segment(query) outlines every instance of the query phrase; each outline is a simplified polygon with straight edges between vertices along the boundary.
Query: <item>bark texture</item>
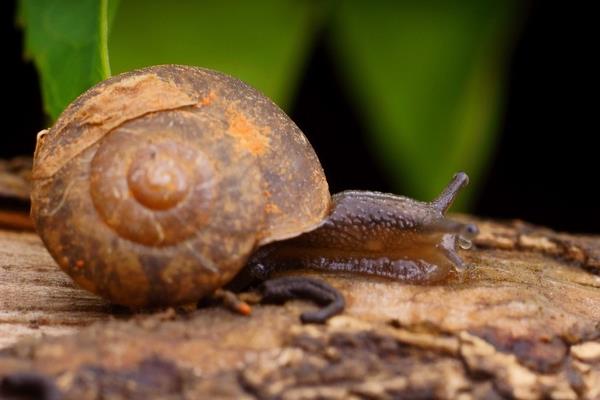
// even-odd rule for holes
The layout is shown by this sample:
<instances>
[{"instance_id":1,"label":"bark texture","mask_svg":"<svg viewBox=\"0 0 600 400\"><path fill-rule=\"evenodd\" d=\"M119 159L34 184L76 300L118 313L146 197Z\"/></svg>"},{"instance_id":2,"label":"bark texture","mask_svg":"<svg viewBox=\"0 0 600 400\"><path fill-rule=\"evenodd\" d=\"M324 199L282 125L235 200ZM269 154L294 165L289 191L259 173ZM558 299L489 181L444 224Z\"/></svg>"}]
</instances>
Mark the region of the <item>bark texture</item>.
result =
<instances>
[{"instance_id":1,"label":"bark texture","mask_svg":"<svg viewBox=\"0 0 600 400\"><path fill-rule=\"evenodd\" d=\"M29 197L31 189L31 171L32 161L31 157L19 157L9 160L0 159L0 228L6 228L28 230L33 230L33 224L29 216Z\"/></svg>"},{"instance_id":2,"label":"bark texture","mask_svg":"<svg viewBox=\"0 0 600 400\"><path fill-rule=\"evenodd\" d=\"M456 398L600 399L600 238L568 235L518 222L500 223L477 221L481 230L474 249L460 254L471 266L466 274L436 286L420 286L354 275L318 275L346 294L347 311L322 326L299 324L298 314L314 305L299 301L280 306L256 306L251 317L238 316L219 307L195 309L173 309L133 314L76 288L57 267L34 234L0 231L0 398L29 390L49 398L88 399L164 398L319 399Z\"/></svg>"}]
</instances>

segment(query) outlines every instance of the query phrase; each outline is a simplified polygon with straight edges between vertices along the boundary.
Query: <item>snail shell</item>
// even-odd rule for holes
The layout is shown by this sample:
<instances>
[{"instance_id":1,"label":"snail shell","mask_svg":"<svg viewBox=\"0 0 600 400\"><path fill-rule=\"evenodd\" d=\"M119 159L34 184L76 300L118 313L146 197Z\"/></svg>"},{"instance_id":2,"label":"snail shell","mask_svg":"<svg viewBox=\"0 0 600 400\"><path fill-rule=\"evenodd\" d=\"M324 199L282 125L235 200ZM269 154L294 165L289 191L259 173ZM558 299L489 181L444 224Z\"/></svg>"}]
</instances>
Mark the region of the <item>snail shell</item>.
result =
<instances>
[{"instance_id":1,"label":"snail shell","mask_svg":"<svg viewBox=\"0 0 600 400\"><path fill-rule=\"evenodd\" d=\"M310 231L320 224L330 207L330 197L323 171L311 146L296 125L268 98L239 80L211 70L177 65L166 65L146 68L110 78L85 92L66 109L52 128L39 136L33 165L32 215L39 233L54 259L79 285L116 303L132 306L171 305L196 301L229 281L243 267L251 253L259 246Z\"/></svg>"}]
</instances>

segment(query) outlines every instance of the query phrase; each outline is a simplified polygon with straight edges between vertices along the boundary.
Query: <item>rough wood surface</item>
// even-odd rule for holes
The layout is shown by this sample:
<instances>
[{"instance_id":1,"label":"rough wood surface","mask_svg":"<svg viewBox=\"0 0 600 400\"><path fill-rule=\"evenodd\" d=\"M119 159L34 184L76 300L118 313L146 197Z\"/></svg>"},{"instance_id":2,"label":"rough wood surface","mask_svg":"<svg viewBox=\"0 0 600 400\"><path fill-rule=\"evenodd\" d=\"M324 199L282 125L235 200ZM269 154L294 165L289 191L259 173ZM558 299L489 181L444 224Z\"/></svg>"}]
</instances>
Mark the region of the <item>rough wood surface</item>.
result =
<instances>
[{"instance_id":1,"label":"rough wood surface","mask_svg":"<svg viewBox=\"0 0 600 400\"><path fill-rule=\"evenodd\" d=\"M0 197L21 199L28 202L31 189L30 188L32 160L31 157L16 157L16 158L9 160L0 159Z\"/></svg>"},{"instance_id":2,"label":"rough wood surface","mask_svg":"<svg viewBox=\"0 0 600 400\"><path fill-rule=\"evenodd\" d=\"M90 399L177 398L385 399L390 398L513 398L600 399L600 237L571 236L517 222L502 224L479 221L481 232L474 249L461 254L472 266L463 277L454 277L444 285L418 286L352 275L321 275L345 294L348 304L347 311L324 326L303 326L297 321L300 312L313 306L301 301L280 306L256 306L252 317L238 316L218 307L189 310L169 310L132 315L76 288L56 267L35 235L0 231L0 347L0 396L33 389L49 398Z\"/></svg>"},{"instance_id":3,"label":"rough wood surface","mask_svg":"<svg viewBox=\"0 0 600 400\"><path fill-rule=\"evenodd\" d=\"M6 228L26 230L33 230L33 224L29 216L29 204L31 168L32 162L31 157L18 157L10 160L6 160L0 159L0 228Z\"/></svg>"}]
</instances>

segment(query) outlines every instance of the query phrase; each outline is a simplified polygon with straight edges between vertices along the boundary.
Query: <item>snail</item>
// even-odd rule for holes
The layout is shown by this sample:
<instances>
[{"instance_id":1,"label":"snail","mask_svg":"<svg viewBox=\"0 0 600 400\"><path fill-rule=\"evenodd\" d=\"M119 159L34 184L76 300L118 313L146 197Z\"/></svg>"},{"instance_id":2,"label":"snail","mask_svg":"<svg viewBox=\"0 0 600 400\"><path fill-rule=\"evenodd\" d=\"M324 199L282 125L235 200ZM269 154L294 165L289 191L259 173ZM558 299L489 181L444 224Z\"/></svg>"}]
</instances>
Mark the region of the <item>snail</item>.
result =
<instances>
[{"instance_id":1,"label":"snail","mask_svg":"<svg viewBox=\"0 0 600 400\"><path fill-rule=\"evenodd\" d=\"M69 105L51 128L38 134L32 176L31 212L37 231L55 261L80 286L115 303L135 307L176 305L194 302L224 288L239 286L241 281L266 280L262 287L264 300L281 301L288 297L310 297L325 307L302 315L304 322L321 322L344 309L343 296L324 282L311 278L266 279L278 268L300 267L321 270L352 271L420 283L441 282L450 272L465 267L455 250L456 244L466 246L477 231L476 226L446 219L444 214L468 179L465 173L457 173L439 198L428 204L404 197L373 192L347 191L332 196L316 154L299 128L266 96L237 79L212 70L178 65L161 65L117 75L94 86Z\"/></svg>"}]
</instances>

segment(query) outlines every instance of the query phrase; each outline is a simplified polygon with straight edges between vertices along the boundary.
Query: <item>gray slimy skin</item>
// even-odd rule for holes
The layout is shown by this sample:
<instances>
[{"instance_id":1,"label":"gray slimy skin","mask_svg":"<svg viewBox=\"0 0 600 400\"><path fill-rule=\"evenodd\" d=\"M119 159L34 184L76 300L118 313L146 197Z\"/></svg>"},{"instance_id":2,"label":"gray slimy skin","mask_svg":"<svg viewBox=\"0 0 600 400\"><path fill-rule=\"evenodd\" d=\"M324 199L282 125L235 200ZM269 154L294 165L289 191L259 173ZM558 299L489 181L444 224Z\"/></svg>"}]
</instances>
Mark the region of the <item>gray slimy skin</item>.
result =
<instances>
[{"instance_id":1,"label":"gray slimy skin","mask_svg":"<svg viewBox=\"0 0 600 400\"><path fill-rule=\"evenodd\" d=\"M457 246L463 249L471 248L471 239L479 233L475 224L466 224L446 218L445 214L461 189L468 183L468 176L461 172L456 174L448 185L433 202L422 202L396 195L363 191L346 191L334 195L332 210L321 226L315 230L291 239L263 247L250 259L249 266L254 278L266 278L273 270L300 268L328 271L343 271L380 276L412 283L434 283L443 281L452 269L462 271L467 267L456 251Z\"/></svg>"}]
</instances>

